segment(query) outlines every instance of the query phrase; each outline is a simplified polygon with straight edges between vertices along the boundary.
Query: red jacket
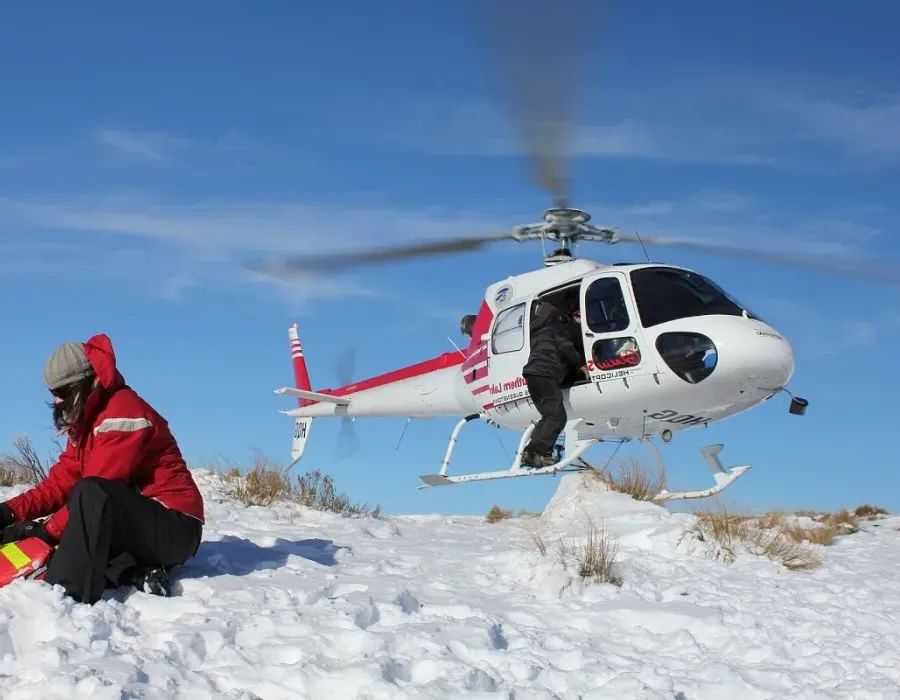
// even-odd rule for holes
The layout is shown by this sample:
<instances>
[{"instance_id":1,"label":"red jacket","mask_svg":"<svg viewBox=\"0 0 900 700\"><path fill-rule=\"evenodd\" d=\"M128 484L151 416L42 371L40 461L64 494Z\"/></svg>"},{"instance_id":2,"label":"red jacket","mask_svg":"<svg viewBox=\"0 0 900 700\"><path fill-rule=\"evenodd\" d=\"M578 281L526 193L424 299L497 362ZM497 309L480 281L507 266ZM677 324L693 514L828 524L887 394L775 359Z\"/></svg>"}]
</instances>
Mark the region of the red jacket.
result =
<instances>
[{"instance_id":1,"label":"red jacket","mask_svg":"<svg viewBox=\"0 0 900 700\"><path fill-rule=\"evenodd\" d=\"M45 524L48 534L59 540L68 520L67 500L70 491L80 478L93 476L128 482L144 495L166 506L204 522L203 500L164 418L127 385L117 368L115 355L110 339L104 334L92 336L85 344L85 353L104 391L96 390L86 400L83 421L77 435L68 439L64 450L43 482L6 502L17 520L30 520L52 514Z\"/></svg>"}]
</instances>

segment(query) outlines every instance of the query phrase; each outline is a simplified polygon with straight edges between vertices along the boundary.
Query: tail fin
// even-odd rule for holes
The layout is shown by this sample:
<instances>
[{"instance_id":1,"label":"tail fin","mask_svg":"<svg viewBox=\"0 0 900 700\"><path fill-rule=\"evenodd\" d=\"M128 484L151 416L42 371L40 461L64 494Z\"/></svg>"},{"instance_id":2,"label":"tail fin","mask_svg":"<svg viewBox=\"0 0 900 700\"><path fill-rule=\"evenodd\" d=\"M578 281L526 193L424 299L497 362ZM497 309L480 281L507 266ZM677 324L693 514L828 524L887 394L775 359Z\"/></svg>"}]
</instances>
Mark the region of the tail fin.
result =
<instances>
[{"instance_id":1,"label":"tail fin","mask_svg":"<svg viewBox=\"0 0 900 700\"><path fill-rule=\"evenodd\" d=\"M311 387L307 367L299 339L296 322L289 330L290 350L294 370L295 384L296 388L307 391L311 391ZM303 455L311 426L312 418L308 417L299 417L294 419L294 427L291 448L291 466L300 460ZM310 400L300 397L297 404L302 407L312 402Z\"/></svg>"}]
</instances>

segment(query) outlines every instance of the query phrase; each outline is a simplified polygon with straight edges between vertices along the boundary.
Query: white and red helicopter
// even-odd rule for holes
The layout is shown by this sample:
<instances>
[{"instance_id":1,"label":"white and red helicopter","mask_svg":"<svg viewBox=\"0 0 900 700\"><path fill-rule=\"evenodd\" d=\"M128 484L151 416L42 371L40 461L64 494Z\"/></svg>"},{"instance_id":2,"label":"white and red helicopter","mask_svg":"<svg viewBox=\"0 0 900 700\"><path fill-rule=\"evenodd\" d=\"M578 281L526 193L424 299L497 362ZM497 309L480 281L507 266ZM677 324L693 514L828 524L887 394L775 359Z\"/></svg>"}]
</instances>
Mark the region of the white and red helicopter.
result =
<instances>
[{"instance_id":1,"label":"white and red helicopter","mask_svg":"<svg viewBox=\"0 0 900 700\"><path fill-rule=\"evenodd\" d=\"M295 419L291 457L294 463L302 458L314 417L460 417L439 470L421 477L424 487L496 479L553 474L572 469L591 468L582 456L589 447L605 441L642 441L652 446L660 459L653 437L669 442L676 432L731 417L785 391L794 370L794 354L787 339L703 275L680 266L650 263L610 265L572 257L569 244L576 238L614 242L623 238L614 230L590 226L587 213L569 207L547 210L544 223L520 228L508 236L516 240L555 238L562 246L546 258L544 267L492 283L486 290L477 314L463 316L460 331L471 339L465 348L435 356L419 363L337 388L313 391L296 324L288 330L296 386L277 389L276 393L297 398L299 407L282 412ZM560 462L545 468L520 468L521 453L538 418L521 371L529 356L529 312L537 300L550 298L561 309L580 310L585 363L591 375L572 382L564 391L568 421L558 448ZM461 428L476 419L522 432L514 463L505 470L457 475L449 474L450 458ZM725 469L717 457L722 445L710 445L702 450L713 471L715 484L703 490L659 493L658 500L701 498L720 492L749 469L747 465ZM804 414L807 401L793 396L790 413Z\"/></svg>"},{"instance_id":2,"label":"white and red helicopter","mask_svg":"<svg viewBox=\"0 0 900 700\"><path fill-rule=\"evenodd\" d=\"M538 53L519 31L502 56L509 60L517 50L526 52L517 85L539 182L555 195L555 206L545 211L542 222L517 227L503 234L413 244L359 253L256 263L251 268L284 279L309 270L320 272L363 264L470 251L501 240L553 242L557 246L540 268L499 280L487 287L476 314L462 317L461 332L470 338L466 347L335 389L312 389L296 325L288 330L296 386L277 389L276 393L298 399L298 407L282 412L294 418L292 463L302 459L313 418L403 417L408 418L459 417L437 472L420 476L424 487L542 475L591 467L582 456L591 446L608 441L638 441L648 444L662 463L654 437L668 443L676 433L737 415L781 393L791 396L789 413L803 416L808 403L786 389L794 371L794 352L783 335L701 273L674 264L605 264L573 256L573 245L580 241L652 244L854 276L869 281L897 282L896 271L869 261L851 261L733 247L716 243L623 235L615 229L591 225L589 213L569 206L562 150L564 79L558 80L566 50L577 42L554 43L552 50ZM548 298L562 308L580 309L584 359L590 374L564 388L564 403L569 418L557 449L559 463L539 469L519 467L522 451L538 418L521 371L529 356L529 317L536 300ZM450 460L461 429L475 419L523 433L512 465L504 470L450 475ZM750 469L749 464L726 469L717 457L723 446L715 443L700 450L712 469L714 482L708 489L660 492L658 501L709 497L722 491ZM539 33L567 3L558 0L548 5L548 20L531 22ZM552 76L540 76L534 59L557 62ZM526 12L518 3L499 23L508 31L512 14ZM546 97L547 86L559 89L560 95Z\"/></svg>"}]
</instances>

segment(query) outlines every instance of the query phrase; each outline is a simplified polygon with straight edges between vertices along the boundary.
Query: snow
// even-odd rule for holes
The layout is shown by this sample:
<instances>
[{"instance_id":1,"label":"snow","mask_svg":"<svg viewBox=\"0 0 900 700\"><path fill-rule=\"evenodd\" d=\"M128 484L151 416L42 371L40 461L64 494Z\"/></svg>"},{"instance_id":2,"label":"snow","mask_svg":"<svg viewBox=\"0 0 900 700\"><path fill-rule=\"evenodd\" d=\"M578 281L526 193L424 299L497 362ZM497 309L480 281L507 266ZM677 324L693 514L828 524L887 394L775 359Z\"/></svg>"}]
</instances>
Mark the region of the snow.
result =
<instances>
[{"instance_id":1,"label":"snow","mask_svg":"<svg viewBox=\"0 0 900 700\"><path fill-rule=\"evenodd\" d=\"M819 550L825 564L814 571L790 571L770 560L748 554L727 565L710 557L711 547L691 532L695 517L592 488L582 475L565 476L542 516L486 523L482 517L418 516L352 519L281 503L275 508L247 507L223 495L218 474L196 472L207 500L208 524L199 554L175 574L175 598L163 599L130 590L111 591L95 607L74 604L44 583L18 581L0 591L0 696L6 699L250 698L440 698L692 700L866 698L900 698L900 517L863 521L861 530ZM588 515L619 539L615 568L624 580L621 586L581 580L576 564L535 552L529 532L578 544ZM2 489L3 499L22 489Z\"/></svg>"}]
</instances>

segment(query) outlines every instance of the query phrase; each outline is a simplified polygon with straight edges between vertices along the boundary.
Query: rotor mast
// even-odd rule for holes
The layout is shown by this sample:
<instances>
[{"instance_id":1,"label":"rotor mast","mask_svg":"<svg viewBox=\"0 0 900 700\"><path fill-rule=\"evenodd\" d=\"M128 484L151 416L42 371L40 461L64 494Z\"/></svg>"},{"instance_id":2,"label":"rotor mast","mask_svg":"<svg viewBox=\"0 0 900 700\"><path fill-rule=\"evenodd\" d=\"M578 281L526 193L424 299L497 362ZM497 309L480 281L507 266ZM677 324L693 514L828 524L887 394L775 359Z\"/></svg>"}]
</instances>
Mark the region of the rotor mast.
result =
<instances>
[{"instance_id":1,"label":"rotor mast","mask_svg":"<svg viewBox=\"0 0 900 700\"><path fill-rule=\"evenodd\" d=\"M544 211L543 222L515 227L512 238L520 242L539 239L543 241L549 240L559 245L556 249L544 255L544 266L548 267L575 259L573 249L575 243L582 240L597 241L611 244L618 241L619 235L615 229L607 227L600 227L590 224L591 215L581 209L565 206L557 206Z\"/></svg>"}]
</instances>

